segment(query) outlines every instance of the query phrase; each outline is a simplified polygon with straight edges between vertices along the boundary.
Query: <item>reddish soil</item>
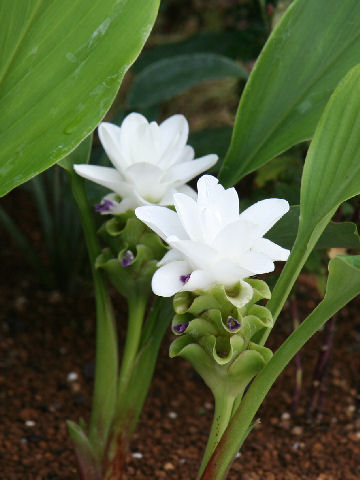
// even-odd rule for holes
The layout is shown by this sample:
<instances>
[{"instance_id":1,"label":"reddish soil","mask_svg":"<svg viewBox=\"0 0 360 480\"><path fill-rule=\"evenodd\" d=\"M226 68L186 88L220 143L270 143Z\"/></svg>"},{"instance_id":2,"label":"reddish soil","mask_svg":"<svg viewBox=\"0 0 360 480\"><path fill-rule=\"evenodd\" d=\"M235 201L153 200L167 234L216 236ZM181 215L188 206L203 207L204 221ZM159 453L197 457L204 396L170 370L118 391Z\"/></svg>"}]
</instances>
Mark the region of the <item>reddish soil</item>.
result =
<instances>
[{"instance_id":1,"label":"reddish soil","mask_svg":"<svg viewBox=\"0 0 360 480\"><path fill-rule=\"evenodd\" d=\"M66 419L88 418L91 402L94 347L94 320L93 298L90 286L73 296L40 290L32 273L23 263L21 256L5 235L1 232L0 326L0 478L4 480L35 480L76 479L75 460L65 426ZM274 386L259 413L261 423L250 435L228 478L234 480L355 480L360 478L360 425L357 386L360 379L360 328L359 303L354 301L339 314L328 373L328 386L321 423L305 421L310 387L323 335L315 336L301 353L305 381L297 414L291 414L295 375L294 361L286 370ZM210 393L186 362L181 359L168 359L167 350L171 337L169 333L163 344L153 384L127 460L128 479L144 480L158 479L195 480L200 457L206 441L213 405ZM271 343L275 349L292 329L288 308L274 330ZM318 302L313 292L303 286L300 290L299 309L302 318ZM35 240L40 237L33 220L27 219L25 226ZM9 210L14 199L13 194L1 202ZM123 313L118 311L119 327L122 328ZM20 218L25 209L12 211ZM70 381L68 374L77 373L77 379Z\"/></svg>"}]
</instances>

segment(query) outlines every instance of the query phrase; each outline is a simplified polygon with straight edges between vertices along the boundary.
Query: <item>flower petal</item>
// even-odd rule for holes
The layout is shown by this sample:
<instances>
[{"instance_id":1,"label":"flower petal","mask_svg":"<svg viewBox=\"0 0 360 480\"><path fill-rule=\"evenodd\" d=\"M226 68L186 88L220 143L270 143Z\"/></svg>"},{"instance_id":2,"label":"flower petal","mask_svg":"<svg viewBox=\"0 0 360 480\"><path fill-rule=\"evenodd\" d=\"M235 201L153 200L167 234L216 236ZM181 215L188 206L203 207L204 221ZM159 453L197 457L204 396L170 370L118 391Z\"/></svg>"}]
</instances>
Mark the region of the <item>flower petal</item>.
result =
<instances>
[{"instance_id":1,"label":"flower petal","mask_svg":"<svg viewBox=\"0 0 360 480\"><path fill-rule=\"evenodd\" d=\"M210 265L213 278L215 279L217 284L221 284L227 287L230 287L239 281L253 274L254 273L240 265L235 263L228 259L221 259Z\"/></svg>"},{"instance_id":2,"label":"flower petal","mask_svg":"<svg viewBox=\"0 0 360 480\"><path fill-rule=\"evenodd\" d=\"M201 270L194 270L191 274L189 280L183 285L182 289L183 291L206 290L210 288L210 287L214 285L214 281L205 271Z\"/></svg>"},{"instance_id":3,"label":"flower petal","mask_svg":"<svg viewBox=\"0 0 360 480\"><path fill-rule=\"evenodd\" d=\"M274 264L270 257L262 253L257 252L253 251L249 251L243 254L242 254L240 258L239 263L242 267L252 272L251 275L258 274L266 273L270 272L274 270Z\"/></svg>"},{"instance_id":4,"label":"flower petal","mask_svg":"<svg viewBox=\"0 0 360 480\"><path fill-rule=\"evenodd\" d=\"M83 177L107 188L120 195L121 197L130 196L132 195L131 187L124 181L122 176L116 169L109 167L104 167L92 165L84 164L73 165L77 174Z\"/></svg>"},{"instance_id":5,"label":"flower petal","mask_svg":"<svg viewBox=\"0 0 360 480\"><path fill-rule=\"evenodd\" d=\"M133 140L129 148L132 153L132 158L134 163L144 162L155 165L159 164L161 152L161 135L159 127L156 122L151 122L150 124L144 123L138 126L134 135Z\"/></svg>"},{"instance_id":6,"label":"flower petal","mask_svg":"<svg viewBox=\"0 0 360 480\"><path fill-rule=\"evenodd\" d=\"M203 237L199 220L198 212L196 202L190 197L184 194L180 193L176 193L174 196L174 204L180 220L182 224L190 239L195 241L199 241L203 240Z\"/></svg>"},{"instance_id":7,"label":"flower petal","mask_svg":"<svg viewBox=\"0 0 360 480\"><path fill-rule=\"evenodd\" d=\"M253 250L264 254L271 258L274 261L280 260L281 261L285 261L289 258L290 250L284 248L265 238L261 238L255 241L253 246Z\"/></svg>"},{"instance_id":8,"label":"flower petal","mask_svg":"<svg viewBox=\"0 0 360 480\"><path fill-rule=\"evenodd\" d=\"M176 188L177 192L178 193L182 193L186 195L195 200L197 200L197 194L195 190L186 184Z\"/></svg>"},{"instance_id":9,"label":"flower petal","mask_svg":"<svg viewBox=\"0 0 360 480\"><path fill-rule=\"evenodd\" d=\"M181 114L177 114L170 117L161 123L159 127L160 129L162 140L162 149L163 157L173 156L175 151L181 151L185 146L188 138L189 130L189 126L187 121L185 117Z\"/></svg>"},{"instance_id":10,"label":"flower petal","mask_svg":"<svg viewBox=\"0 0 360 480\"><path fill-rule=\"evenodd\" d=\"M215 154L210 154L205 156L198 159L187 162L182 163L178 163L172 166L168 171L166 177L167 180L172 182L176 185L186 183L190 180L208 169L216 163L219 157Z\"/></svg>"},{"instance_id":11,"label":"flower petal","mask_svg":"<svg viewBox=\"0 0 360 480\"><path fill-rule=\"evenodd\" d=\"M176 213L168 208L159 206L144 206L136 208L135 212L136 216L150 228L156 232L160 237L166 241L169 236L174 236L180 239L186 239L187 235Z\"/></svg>"},{"instance_id":12,"label":"flower petal","mask_svg":"<svg viewBox=\"0 0 360 480\"><path fill-rule=\"evenodd\" d=\"M106 122L104 122L99 125L98 130L98 135L102 145L107 155L116 169L117 169L121 172L130 165L127 157L124 157L121 152L120 142L120 138L121 128L116 125Z\"/></svg>"},{"instance_id":13,"label":"flower petal","mask_svg":"<svg viewBox=\"0 0 360 480\"><path fill-rule=\"evenodd\" d=\"M162 183L162 179L164 174L163 170L157 166L150 163L141 162L143 163L137 163L132 165L124 171L124 175L129 182L136 188L138 194L151 203L158 203L164 195L169 186L169 183Z\"/></svg>"},{"instance_id":14,"label":"flower petal","mask_svg":"<svg viewBox=\"0 0 360 480\"><path fill-rule=\"evenodd\" d=\"M184 260L184 258L182 254L178 251L174 249L170 249L164 256L157 264L158 267L162 266L168 263L180 260Z\"/></svg>"},{"instance_id":15,"label":"flower petal","mask_svg":"<svg viewBox=\"0 0 360 480\"><path fill-rule=\"evenodd\" d=\"M167 243L172 247L180 251L188 260L190 265L192 265L194 270L196 269L207 270L210 264L215 261L218 257L217 252L209 246L204 243L190 240L182 240L176 237L171 236L167 238Z\"/></svg>"},{"instance_id":16,"label":"flower petal","mask_svg":"<svg viewBox=\"0 0 360 480\"><path fill-rule=\"evenodd\" d=\"M258 224L261 228L261 236L265 234L283 215L289 211L289 205L287 201L282 199L273 198L260 201L254 204L248 208L240 214L240 218Z\"/></svg>"},{"instance_id":17,"label":"flower petal","mask_svg":"<svg viewBox=\"0 0 360 480\"><path fill-rule=\"evenodd\" d=\"M189 274L189 265L184 261L177 261L168 263L158 269L155 273L152 279L152 289L155 294L159 296L165 297L169 297L173 295L182 289L184 285L180 278L182 276Z\"/></svg>"},{"instance_id":18,"label":"flower petal","mask_svg":"<svg viewBox=\"0 0 360 480\"><path fill-rule=\"evenodd\" d=\"M221 221L222 225L225 225L233 222L237 220L239 215L239 199L236 190L232 188L225 190L223 186L218 183L218 179L216 177L209 175L203 175L198 181L197 185L198 191L198 204L200 208L206 208L213 212Z\"/></svg>"},{"instance_id":19,"label":"flower petal","mask_svg":"<svg viewBox=\"0 0 360 480\"><path fill-rule=\"evenodd\" d=\"M130 166L131 164L135 163L139 160L133 157L133 148L134 142L138 142L138 129L143 125L149 125L146 119L143 115L134 112L128 115L123 121L121 125L120 138L120 147L122 156L126 159L128 165Z\"/></svg>"},{"instance_id":20,"label":"flower petal","mask_svg":"<svg viewBox=\"0 0 360 480\"><path fill-rule=\"evenodd\" d=\"M234 260L239 257L242 253L250 249L253 245L255 240L258 240L259 236L260 227L254 223L238 219L238 220L225 226L217 235L212 243L213 248L220 252L222 252L224 257L233 259Z\"/></svg>"}]
</instances>

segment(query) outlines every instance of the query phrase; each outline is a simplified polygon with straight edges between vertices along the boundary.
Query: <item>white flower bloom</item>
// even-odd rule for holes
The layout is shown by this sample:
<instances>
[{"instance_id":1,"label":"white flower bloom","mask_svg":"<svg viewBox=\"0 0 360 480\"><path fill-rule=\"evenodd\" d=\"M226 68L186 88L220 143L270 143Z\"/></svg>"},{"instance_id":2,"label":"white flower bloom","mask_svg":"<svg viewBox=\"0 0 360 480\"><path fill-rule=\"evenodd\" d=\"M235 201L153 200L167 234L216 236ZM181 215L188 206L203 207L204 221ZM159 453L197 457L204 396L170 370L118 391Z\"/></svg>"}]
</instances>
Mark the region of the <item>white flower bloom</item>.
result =
<instances>
[{"instance_id":1,"label":"white flower bloom","mask_svg":"<svg viewBox=\"0 0 360 480\"><path fill-rule=\"evenodd\" d=\"M99 138L108 156L115 168L83 164L74 166L77 173L85 178L103 186L115 193L110 200L106 196L99 208L102 213L120 213L138 206L152 204L173 205L173 193L180 192L195 196L195 192L185 184L190 180L215 164L218 158L214 153L194 160L194 149L187 144L189 130L188 123L183 115L173 115L159 125L155 122L148 123L145 117L137 113L132 113L124 119L121 127L108 123L100 123L98 130Z\"/></svg>"},{"instance_id":2,"label":"white flower bloom","mask_svg":"<svg viewBox=\"0 0 360 480\"><path fill-rule=\"evenodd\" d=\"M225 190L214 176L204 175L198 181L198 197L196 201L189 196L178 192L174 196L176 212L164 207L156 206L142 206L135 210L137 217L155 231L172 247L159 263L160 268L154 274L152 284L153 292L160 296L169 297L180 291L206 290L217 284L230 287L245 278L255 275L274 271L274 260L287 260L290 251L262 237L289 209L289 204L285 200L273 198L258 202L239 214L239 200L236 190L232 188Z\"/></svg>"}]
</instances>

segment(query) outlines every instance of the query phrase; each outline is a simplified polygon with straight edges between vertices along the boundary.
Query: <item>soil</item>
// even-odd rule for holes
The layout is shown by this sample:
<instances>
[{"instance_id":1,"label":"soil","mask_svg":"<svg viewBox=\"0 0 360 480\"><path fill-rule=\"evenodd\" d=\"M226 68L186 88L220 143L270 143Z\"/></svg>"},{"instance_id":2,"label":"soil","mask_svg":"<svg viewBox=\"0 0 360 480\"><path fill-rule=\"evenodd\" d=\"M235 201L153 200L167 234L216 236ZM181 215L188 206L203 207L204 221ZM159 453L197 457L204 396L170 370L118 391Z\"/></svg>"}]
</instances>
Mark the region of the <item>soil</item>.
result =
<instances>
[{"instance_id":1,"label":"soil","mask_svg":"<svg viewBox=\"0 0 360 480\"><path fill-rule=\"evenodd\" d=\"M85 286L75 294L66 294L56 291L46 292L38 287L36 279L4 232L0 232L1 251L0 304L0 479L5 480L76 480L75 459L65 425L66 420L89 419L93 374L95 313L91 286ZM328 389L320 398L324 404L321 421L307 420L310 387L322 343L322 333L316 335L301 352L304 383L297 412L292 413L295 378L295 362L291 363L275 384L258 414L261 422L250 435L241 453L236 460L228 477L232 480L355 480L360 478L360 407L357 387L360 379L360 328L359 303L357 299L338 314L327 377ZM187 362L180 359L169 359L167 353L171 336L170 332L164 340L151 390L127 458L127 475L129 479L146 480L156 479L187 480L195 479L211 420L213 405L211 394ZM23 192L16 191L1 201L3 206L20 221L34 242L41 242L41 235L28 198ZM298 306L301 319L318 302L317 293L303 282L298 289ZM271 337L271 347L276 348L293 329L287 306ZM123 325L124 313L118 310L119 329Z\"/></svg>"}]
</instances>

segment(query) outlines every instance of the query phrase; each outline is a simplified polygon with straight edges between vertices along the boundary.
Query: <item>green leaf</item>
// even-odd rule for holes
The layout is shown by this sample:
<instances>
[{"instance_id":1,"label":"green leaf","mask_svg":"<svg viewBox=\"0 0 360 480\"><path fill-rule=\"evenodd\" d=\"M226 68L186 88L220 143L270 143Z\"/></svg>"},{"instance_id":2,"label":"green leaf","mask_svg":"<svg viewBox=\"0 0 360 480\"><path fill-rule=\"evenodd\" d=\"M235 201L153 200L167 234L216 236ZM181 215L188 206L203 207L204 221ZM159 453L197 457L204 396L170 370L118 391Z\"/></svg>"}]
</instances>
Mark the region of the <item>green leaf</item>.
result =
<instances>
[{"instance_id":1,"label":"green leaf","mask_svg":"<svg viewBox=\"0 0 360 480\"><path fill-rule=\"evenodd\" d=\"M347 248L356 250L360 250L360 239L356 223L350 222L330 222L325 229L315 246L316 249L343 248ZM266 237L285 248L291 249L295 241L299 223L300 208L297 206L293 206L285 216L280 219L277 223L266 235Z\"/></svg>"},{"instance_id":2,"label":"green leaf","mask_svg":"<svg viewBox=\"0 0 360 480\"><path fill-rule=\"evenodd\" d=\"M162 59L186 54L203 53L207 53L218 54L233 58L246 59L251 59L256 57L260 51L263 29L261 25L252 24L246 30L240 31L232 31L214 32L208 31L204 32L200 32L181 41L166 43L144 51L134 65L133 69L138 72L155 62Z\"/></svg>"},{"instance_id":3,"label":"green leaf","mask_svg":"<svg viewBox=\"0 0 360 480\"><path fill-rule=\"evenodd\" d=\"M64 158L58 162L58 165L65 169L65 170L69 172L73 170L73 164L79 164L88 163L90 158L93 136L92 134L87 137L79 144L77 148Z\"/></svg>"},{"instance_id":4,"label":"green leaf","mask_svg":"<svg viewBox=\"0 0 360 480\"><path fill-rule=\"evenodd\" d=\"M140 51L154 22L159 0L105 0L98 2L64 0L60 2L39 0L25 3L21 0L14 0L0 4L0 43L2 55L0 69L0 196L53 164L73 150L96 126L110 107L125 73Z\"/></svg>"},{"instance_id":5,"label":"green leaf","mask_svg":"<svg viewBox=\"0 0 360 480\"><path fill-rule=\"evenodd\" d=\"M289 8L274 30L256 64L241 99L238 110L231 144L220 175L220 180L225 186L233 185L241 178L297 143L312 138L318 121L331 94L341 79L360 59L360 2L353 0L332 1L326 0L296 0Z\"/></svg>"},{"instance_id":6,"label":"green leaf","mask_svg":"<svg viewBox=\"0 0 360 480\"><path fill-rule=\"evenodd\" d=\"M80 419L80 425L78 425L74 422L70 420L66 421L68 432L74 446L79 472L82 478L96 478L101 475L101 462L97 458L92 446L87 437L83 427L83 419Z\"/></svg>"},{"instance_id":7,"label":"green leaf","mask_svg":"<svg viewBox=\"0 0 360 480\"><path fill-rule=\"evenodd\" d=\"M168 99L203 81L220 79L232 77L246 79L248 75L247 71L237 63L230 59L220 55L204 53L194 53L196 54L181 55L171 58L160 60L150 65L140 72L135 78L128 100L128 108L143 107L155 104Z\"/></svg>"},{"instance_id":8,"label":"green leaf","mask_svg":"<svg viewBox=\"0 0 360 480\"><path fill-rule=\"evenodd\" d=\"M306 159L302 178L300 219L297 237L289 258L274 289L272 298L268 305L275 319L278 315L302 267L339 205L351 197L360 193L360 65L353 68L339 85L328 103L317 128Z\"/></svg>"},{"instance_id":9,"label":"green leaf","mask_svg":"<svg viewBox=\"0 0 360 480\"><path fill-rule=\"evenodd\" d=\"M352 69L339 86L329 102L318 126L317 131L308 153L304 167L301 191L301 213L300 228L302 232L313 229L315 225L323 222L325 218L331 216L341 203L360 193L360 65Z\"/></svg>"},{"instance_id":10,"label":"green leaf","mask_svg":"<svg viewBox=\"0 0 360 480\"><path fill-rule=\"evenodd\" d=\"M325 297L315 310L311 313L280 347L255 379L249 389L240 406L233 417L203 475L200 480L220 480L224 478L236 454L239 450L247 435L249 426L254 416L272 385L290 361L302 347L325 323L331 317L352 299L360 294L360 256L350 256L348 257L337 257L329 262L329 275Z\"/></svg>"}]
</instances>

